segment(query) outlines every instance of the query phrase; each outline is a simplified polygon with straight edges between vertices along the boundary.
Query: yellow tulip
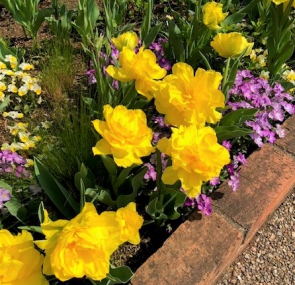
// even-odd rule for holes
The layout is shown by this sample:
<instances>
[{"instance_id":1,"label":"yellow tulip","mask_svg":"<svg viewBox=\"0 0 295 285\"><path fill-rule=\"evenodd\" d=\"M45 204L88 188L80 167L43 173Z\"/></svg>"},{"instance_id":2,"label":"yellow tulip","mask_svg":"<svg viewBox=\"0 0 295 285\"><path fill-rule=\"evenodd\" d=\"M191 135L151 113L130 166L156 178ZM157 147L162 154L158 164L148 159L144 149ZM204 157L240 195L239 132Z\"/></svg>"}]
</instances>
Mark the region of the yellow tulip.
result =
<instances>
[{"instance_id":1,"label":"yellow tulip","mask_svg":"<svg viewBox=\"0 0 295 285\"><path fill-rule=\"evenodd\" d=\"M12 235L8 230L2 229L0 232L0 284L3 285L49 285L49 283L43 275L41 269L44 256L35 249L32 234L24 230L16 236Z\"/></svg>"},{"instance_id":2,"label":"yellow tulip","mask_svg":"<svg viewBox=\"0 0 295 285\"><path fill-rule=\"evenodd\" d=\"M127 241L133 244L140 244L140 240L139 229L142 227L144 219L136 212L136 205L133 201L126 206L126 207L118 209L117 212L117 219L121 227L120 230L120 236L122 243L126 242Z\"/></svg>"},{"instance_id":3,"label":"yellow tulip","mask_svg":"<svg viewBox=\"0 0 295 285\"><path fill-rule=\"evenodd\" d=\"M139 165L143 163L140 157L148 156L155 150L151 143L153 132L147 125L147 121L145 113L141 110L128 110L125 106L119 105L113 108L109 105L105 105L103 110L105 121L96 120L92 121L95 129L103 138L97 142L97 144L92 148L94 155L105 155L112 154L115 162L118 166L127 167L131 166L133 164L137 164Z\"/></svg>"},{"instance_id":4,"label":"yellow tulip","mask_svg":"<svg viewBox=\"0 0 295 285\"><path fill-rule=\"evenodd\" d=\"M210 2L208 2L204 5L202 10L203 12L203 22L208 28L213 30L220 29L219 23L221 23L227 17L228 13L223 13L222 9L223 5L224 4L217 3L214 1Z\"/></svg>"},{"instance_id":5,"label":"yellow tulip","mask_svg":"<svg viewBox=\"0 0 295 285\"><path fill-rule=\"evenodd\" d=\"M221 57L228 58L233 58L238 57L246 48L247 50L244 56L250 55L254 43L249 43L246 38L242 36L243 35L237 32L233 32L231 33L218 33L211 42L210 44L213 48Z\"/></svg>"},{"instance_id":6,"label":"yellow tulip","mask_svg":"<svg viewBox=\"0 0 295 285\"><path fill-rule=\"evenodd\" d=\"M211 70L206 72L204 69L198 68L195 74L193 68L187 64L179 62L172 67L172 73L164 78L158 89L154 94L155 98L155 105L159 113L164 114L166 123L176 126L184 125L187 126L192 124L198 127L202 127L207 123L217 123L223 115L215 110L219 107L223 109L225 102L225 95L218 89L222 79L221 73Z\"/></svg>"},{"instance_id":7,"label":"yellow tulip","mask_svg":"<svg viewBox=\"0 0 295 285\"><path fill-rule=\"evenodd\" d=\"M162 138L158 143L157 149L171 157L172 165L167 167L163 172L162 181L166 184L172 185L178 180L180 180L183 188L186 192L188 196L194 198L201 193L201 189L202 183L210 180L215 177L218 177L223 166L230 162L230 158L228 150L224 147L217 143L217 139L215 131L210 127L205 127L198 129L195 126L191 125L187 127L181 126L178 128L172 128L172 135L170 139Z\"/></svg>"},{"instance_id":8,"label":"yellow tulip","mask_svg":"<svg viewBox=\"0 0 295 285\"><path fill-rule=\"evenodd\" d=\"M123 82L129 82L135 80L135 88L139 94L145 96L148 100L152 99L154 90L157 88L157 83L155 80L161 79L165 76L167 71L159 66L156 62L157 61L156 56L152 51L147 49L145 50L142 46L137 53L130 49L125 46L122 50L119 55L119 63L121 67L117 67L110 65L106 68L106 72L112 77L117 80Z\"/></svg>"},{"instance_id":9,"label":"yellow tulip","mask_svg":"<svg viewBox=\"0 0 295 285\"><path fill-rule=\"evenodd\" d=\"M126 47L132 50L136 49L135 48L138 44L138 38L135 32L129 31L127 32L126 32L116 38L112 38L111 40L115 46L119 51L122 51L123 47Z\"/></svg>"}]
</instances>

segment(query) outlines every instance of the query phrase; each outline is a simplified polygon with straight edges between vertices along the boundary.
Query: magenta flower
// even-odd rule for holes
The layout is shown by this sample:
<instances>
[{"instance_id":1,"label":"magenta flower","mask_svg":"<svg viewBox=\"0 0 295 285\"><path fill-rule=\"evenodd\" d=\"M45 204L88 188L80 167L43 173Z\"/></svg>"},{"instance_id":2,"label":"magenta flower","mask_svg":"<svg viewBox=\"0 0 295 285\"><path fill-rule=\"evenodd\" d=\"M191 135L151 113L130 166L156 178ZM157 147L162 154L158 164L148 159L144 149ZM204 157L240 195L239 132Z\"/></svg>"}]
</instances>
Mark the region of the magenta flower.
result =
<instances>
[{"instance_id":1,"label":"magenta flower","mask_svg":"<svg viewBox=\"0 0 295 285\"><path fill-rule=\"evenodd\" d=\"M212 212L211 203L210 198L205 195L206 194L200 194L196 199L198 210L199 210L205 215L209 216Z\"/></svg>"},{"instance_id":2,"label":"magenta flower","mask_svg":"<svg viewBox=\"0 0 295 285\"><path fill-rule=\"evenodd\" d=\"M6 202L10 200L11 199L11 195L9 190L2 188L0 188L0 210L3 206L4 202Z\"/></svg>"}]
</instances>

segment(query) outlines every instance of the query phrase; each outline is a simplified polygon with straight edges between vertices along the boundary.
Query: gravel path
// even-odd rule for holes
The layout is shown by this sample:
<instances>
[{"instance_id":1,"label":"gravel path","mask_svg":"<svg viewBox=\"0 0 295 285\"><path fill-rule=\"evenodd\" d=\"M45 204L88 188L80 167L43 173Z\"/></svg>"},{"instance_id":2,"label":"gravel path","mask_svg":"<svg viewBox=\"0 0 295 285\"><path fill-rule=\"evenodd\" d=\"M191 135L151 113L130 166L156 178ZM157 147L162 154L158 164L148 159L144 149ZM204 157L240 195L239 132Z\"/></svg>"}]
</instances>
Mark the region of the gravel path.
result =
<instances>
[{"instance_id":1,"label":"gravel path","mask_svg":"<svg viewBox=\"0 0 295 285\"><path fill-rule=\"evenodd\" d=\"M245 251L238 258L231 266L216 285L229 285L233 284L240 285L295 285L295 188L292 193L280 207L275 212L269 219L267 223L263 227L256 235Z\"/></svg>"}]
</instances>

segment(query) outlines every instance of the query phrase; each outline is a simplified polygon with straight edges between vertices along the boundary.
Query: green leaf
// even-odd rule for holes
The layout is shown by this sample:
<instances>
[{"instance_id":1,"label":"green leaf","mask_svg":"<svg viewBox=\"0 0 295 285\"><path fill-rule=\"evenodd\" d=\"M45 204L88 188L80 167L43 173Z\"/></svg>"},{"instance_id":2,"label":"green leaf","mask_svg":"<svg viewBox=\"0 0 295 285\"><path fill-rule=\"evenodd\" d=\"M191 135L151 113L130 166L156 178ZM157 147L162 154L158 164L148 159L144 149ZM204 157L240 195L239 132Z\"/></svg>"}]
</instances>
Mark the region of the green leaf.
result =
<instances>
[{"instance_id":1,"label":"green leaf","mask_svg":"<svg viewBox=\"0 0 295 285\"><path fill-rule=\"evenodd\" d=\"M146 209L146 211L152 218L156 220L167 219L167 216L163 213L164 211L162 204L159 201L158 197L153 197L155 198L151 199Z\"/></svg>"},{"instance_id":2,"label":"green leaf","mask_svg":"<svg viewBox=\"0 0 295 285\"><path fill-rule=\"evenodd\" d=\"M18 229L25 230L33 232L37 232L38 233L43 234L42 229L40 226L19 226Z\"/></svg>"},{"instance_id":3,"label":"green leaf","mask_svg":"<svg viewBox=\"0 0 295 285\"><path fill-rule=\"evenodd\" d=\"M149 33L143 38L143 43L145 47L149 47L151 43L155 40L162 27L162 23L161 23L151 28L150 29Z\"/></svg>"},{"instance_id":4,"label":"green leaf","mask_svg":"<svg viewBox=\"0 0 295 285\"><path fill-rule=\"evenodd\" d=\"M6 55L12 55L16 57L16 54L10 50L4 40L0 38L0 60L3 61L4 61Z\"/></svg>"},{"instance_id":5,"label":"green leaf","mask_svg":"<svg viewBox=\"0 0 295 285\"><path fill-rule=\"evenodd\" d=\"M10 200L5 203L4 204L8 210L11 215L15 217L21 222L24 224L26 224L26 220L28 213L25 207L14 197L13 196Z\"/></svg>"},{"instance_id":6,"label":"green leaf","mask_svg":"<svg viewBox=\"0 0 295 285\"><path fill-rule=\"evenodd\" d=\"M0 180L0 187L10 191L12 191L12 187L8 184L2 180Z\"/></svg>"},{"instance_id":7,"label":"green leaf","mask_svg":"<svg viewBox=\"0 0 295 285\"><path fill-rule=\"evenodd\" d=\"M6 106L8 106L10 102L10 95L6 96L2 103L0 105L0 112L3 112Z\"/></svg>"},{"instance_id":8,"label":"green leaf","mask_svg":"<svg viewBox=\"0 0 295 285\"><path fill-rule=\"evenodd\" d=\"M89 188L85 190L85 194L86 196L90 196L92 199L92 203L96 200L100 201L100 202L113 208L117 207L116 206L116 201L113 200L108 190L101 188Z\"/></svg>"},{"instance_id":9,"label":"green leaf","mask_svg":"<svg viewBox=\"0 0 295 285\"><path fill-rule=\"evenodd\" d=\"M132 278L133 274L133 273L129 267L127 266L115 267L112 265L111 264L110 269L108 276L104 279L100 281L91 281L92 284L103 285L110 285L121 284L125 284Z\"/></svg>"},{"instance_id":10,"label":"green leaf","mask_svg":"<svg viewBox=\"0 0 295 285\"><path fill-rule=\"evenodd\" d=\"M181 62L183 62L185 58L185 51L183 46L183 42L181 32L179 28L173 21L169 20L168 21L168 25L169 41L175 56L176 61Z\"/></svg>"},{"instance_id":11,"label":"green leaf","mask_svg":"<svg viewBox=\"0 0 295 285\"><path fill-rule=\"evenodd\" d=\"M106 155L101 155L101 158L104 165L111 176L116 176L117 174L117 167L113 159L113 158L110 157Z\"/></svg>"},{"instance_id":12,"label":"green leaf","mask_svg":"<svg viewBox=\"0 0 295 285\"><path fill-rule=\"evenodd\" d=\"M152 14L153 6L153 0L148 0L146 6L147 4L147 6L144 17L142 23L140 31L140 37L145 40L150 31L151 25Z\"/></svg>"},{"instance_id":13,"label":"green leaf","mask_svg":"<svg viewBox=\"0 0 295 285\"><path fill-rule=\"evenodd\" d=\"M38 217L40 224L43 223L44 219L44 205L42 201L41 200L38 210Z\"/></svg>"},{"instance_id":14,"label":"green leaf","mask_svg":"<svg viewBox=\"0 0 295 285\"><path fill-rule=\"evenodd\" d=\"M236 12L238 13L235 13L229 16L222 22L222 26L235 24L241 22L246 15L246 13Z\"/></svg>"},{"instance_id":15,"label":"green leaf","mask_svg":"<svg viewBox=\"0 0 295 285\"><path fill-rule=\"evenodd\" d=\"M117 189L118 189L127 178L132 170L139 165L133 164L132 166L125 168L121 171L115 183L114 187Z\"/></svg>"},{"instance_id":16,"label":"green leaf","mask_svg":"<svg viewBox=\"0 0 295 285\"><path fill-rule=\"evenodd\" d=\"M240 137L251 134L253 132L251 129L245 128L241 128L237 126L219 126L215 128L215 130L218 140L219 143L223 142L225 140L231 139L236 137Z\"/></svg>"},{"instance_id":17,"label":"green leaf","mask_svg":"<svg viewBox=\"0 0 295 285\"><path fill-rule=\"evenodd\" d=\"M254 117L258 110L259 109L248 109L244 108L246 109L240 109L233 111L230 112L224 116L223 117L220 121L219 124L219 126L230 126L234 125L241 126L246 120L250 120Z\"/></svg>"},{"instance_id":18,"label":"green leaf","mask_svg":"<svg viewBox=\"0 0 295 285\"><path fill-rule=\"evenodd\" d=\"M48 196L54 204L59 210L67 219L71 219L79 213L79 204L75 201L70 192L65 189L52 175L42 163L36 158L34 158L34 162L35 172L37 178L40 184Z\"/></svg>"},{"instance_id":19,"label":"green leaf","mask_svg":"<svg viewBox=\"0 0 295 285\"><path fill-rule=\"evenodd\" d=\"M134 202L138 192L139 187L142 185L142 181L145 174L147 170L147 167L144 167L144 169L134 177L133 178L131 182L132 186L132 193L128 194L122 194L117 197L117 207L119 208L124 207L130 203L130 202Z\"/></svg>"}]
</instances>

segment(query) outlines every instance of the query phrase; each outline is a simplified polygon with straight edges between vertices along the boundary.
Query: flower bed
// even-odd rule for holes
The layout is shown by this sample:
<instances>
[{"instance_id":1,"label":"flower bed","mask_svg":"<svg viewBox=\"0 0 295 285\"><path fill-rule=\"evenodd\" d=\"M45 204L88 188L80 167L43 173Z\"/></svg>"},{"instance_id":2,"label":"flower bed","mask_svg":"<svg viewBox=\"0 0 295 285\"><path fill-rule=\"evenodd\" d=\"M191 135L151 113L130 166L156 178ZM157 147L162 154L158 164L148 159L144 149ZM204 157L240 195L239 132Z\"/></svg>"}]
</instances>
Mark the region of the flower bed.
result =
<instances>
[{"instance_id":1,"label":"flower bed","mask_svg":"<svg viewBox=\"0 0 295 285\"><path fill-rule=\"evenodd\" d=\"M226 185L234 192L243 191L243 178L249 155L255 148L270 149L265 143L273 144L286 134L282 122L295 112L293 92L294 86L294 71L287 65L292 62L293 48L293 1L244 1L226 1L219 3L209 1L172 3L165 8L164 1L133 4L131 11L129 1L103 1L101 9L94 0L80 0L76 11L54 0L50 3L33 1L1 2L15 21L22 27L26 37L31 39L31 48L22 48L0 41L0 110L6 131L0 154L1 226L0 233L3 237L3 247L10 261L0 251L0 258L7 268L15 265L16 276L0 276L5 282L25 282L46 284L126 284L132 276L128 251L138 251L131 256L136 260L135 270L139 265L140 247L151 245L160 237L153 233L172 231L195 210L218 221L218 226L233 232L211 204L211 199ZM24 262L26 255L13 248L23 248L34 255L35 265L28 271ZM47 24L50 40L38 41L41 24ZM131 18L137 19L138 15L144 19L138 25L129 23ZM160 9L164 9L168 17L163 19ZM244 232L237 231L239 242ZM204 229L211 232L205 224Z\"/></svg>"}]
</instances>

